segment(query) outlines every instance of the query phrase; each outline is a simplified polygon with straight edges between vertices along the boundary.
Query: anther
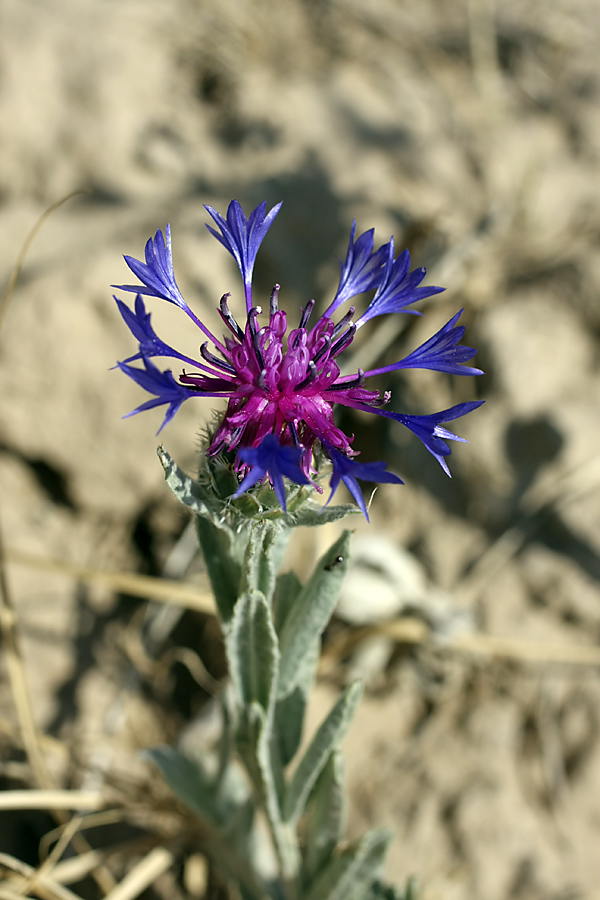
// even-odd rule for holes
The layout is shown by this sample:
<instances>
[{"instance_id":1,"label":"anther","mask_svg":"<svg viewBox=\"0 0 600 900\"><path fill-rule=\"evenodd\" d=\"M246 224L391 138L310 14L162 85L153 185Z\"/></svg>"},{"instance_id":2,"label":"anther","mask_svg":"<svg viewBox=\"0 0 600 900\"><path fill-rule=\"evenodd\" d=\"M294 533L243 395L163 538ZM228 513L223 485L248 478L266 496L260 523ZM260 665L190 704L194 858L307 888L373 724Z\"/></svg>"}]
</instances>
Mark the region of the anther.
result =
<instances>
[{"instance_id":1,"label":"anther","mask_svg":"<svg viewBox=\"0 0 600 900\"><path fill-rule=\"evenodd\" d=\"M248 323L255 353L258 365L260 370L265 369L265 364L264 359L260 345L260 335L261 333L258 328L257 317L262 311L261 307L253 307L248 314Z\"/></svg>"},{"instance_id":2,"label":"anther","mask_svg":"<svg viewBox=\"0 0 600 900\"><path fill-rule=\"evenodd\" d=\"M335 342L331 349L331 357L335 356L348 346L352 341L355 335L357 328L356 324L352 323L345 333Z\"/></svg>"},{"instance_id":3,"label":"anther","mask_svg":"<svg viewBox=\"0 0 600 900\"><path fill-rule=\"evenodd\" d=\"M343 391L349 388L359 387L364 385L366 380L364 374L364 370L359 368L357 371L357 375L352 379L341 383L337 383L329 386L326 390L333 391Z\"/></svg>"},{"instance_id":4,"label":"anther","mask_svg":"<svg viewBox=\"0 0 600 900\"><path fill-rule=\"evenodd\" d=\"M309 370L307 376L300 383L295 386L295 390L302 390L315 380L317 376L317 366L313 360L309 360L308 365Z\"/></svg>"},{"instance_id":5,"label":"anther","mask_svg":"<svg viewBox=\"0 0 600 900\"><path fill-rule=\"evenodd\" d=\"M280 284L275 284L272 290L270 297L270 317L272 318L278 310L278 296L280 288Z\"/></svg>"},{"instance_id":6,"label":"anther","mask_svg":"<svg viewBox=\"0 0 600 900\"><path fill-rule=\"evenodd\" d=\"M331 348L331 337L328 335L324 335L323 340L324 342L322 346L313 358L315 364L321 360L326 354L328 354Z\"/></svg>"},{"instance_id":7,"label":"anther","mask_svg":"<svg viewBox=\"0 0 600 900\"><path fill-rule=\"evenodd\" d=\"M294 446L298 447L300 444L298 433L295 423L292 421L288 421L288 428L290 432Z\"/></svg>"},{"instance_id":8,"label":"anther","mask_svg":"<svg viewBox=\"0 0 600 900\"><path fill-rule=\"evenodd\" d=\"M263 368L260 372L257 381L257 386L262 390L266 390L267 387L266 382L266 369Z\"/></svg>"},{"instance_id":9,"label":"anther","mask_svg":"<svg viewBox=\"0 0 600 900\"><path fill-rule=\"evenodd\" d=\"M217 357L208 350L208 342L206 342L200 346L200 353L205 360L215 366L229 373L234 375L236 374L236 370L232 364Z\"/></svg>"},{"instance_id":10,"label":"anther","mask_svg":"<svg viewBox=\"0 0 600 900\"><path fill-rule=\"evenodd\" d=\"M244 335L242 330L235 319L230 312L227 302L228 298L232 295L230 293L226 293L221 297L220 304L220 314L225 323L239 340L243 340Z\"/></svg>"},{"instance_id":11,"label":"anther","mask_svg":"<svg viewBox=\"0 0 600 900\"><path fill-rule=\"evenodd\" d=\"M344 316L334 327L333 333L333 337L337 336L351 321L353 316L355 312L355 307L352 306Z\"/></svg>"},{"instance_id":12,"label":"anther","mask_svg":"<svg viewBox=\"0 0 600 900\"><path fill-rule=\"evenodd\" d=\"M306 305L302 311L301 320L300 318L299 328L306 328L308 322L313 309L315 304L315 300L311 299Z\"/></svg>"}]
</instances>

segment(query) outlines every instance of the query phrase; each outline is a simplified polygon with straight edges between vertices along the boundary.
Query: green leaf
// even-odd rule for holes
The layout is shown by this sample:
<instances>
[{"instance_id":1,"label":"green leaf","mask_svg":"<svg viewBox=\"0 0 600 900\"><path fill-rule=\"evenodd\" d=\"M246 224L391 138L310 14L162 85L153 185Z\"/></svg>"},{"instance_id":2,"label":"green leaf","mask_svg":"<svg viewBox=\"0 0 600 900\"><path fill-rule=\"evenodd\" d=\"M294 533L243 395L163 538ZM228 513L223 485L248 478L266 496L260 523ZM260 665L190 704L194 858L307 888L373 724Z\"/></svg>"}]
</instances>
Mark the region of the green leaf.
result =
<instances>
[{"instance_id":1,"label":"green leaf","mask_svg":"<svg viewBox=\"0 0 600 900\"><path fill-rule=\"evenodd\" d=\"M304 896L303 900L363 900L370 890L372 883L378 878L392 834L389 829L375 829L364 835L353 847L349 848L331 862L313 882Z\"/></svg>"},{"instance_id":2,"label":"green leaf","mask_svg":"<svg viewBox=\"0 0 600 900\"><path fill-rule=\"evenodd\" d=\"M166 483L180 502L198 514L213 518L213 514L202 497L202 491L197 481L189 477L175 462L161 444L157 449L157 454L164 470Z\"/></svg>"},{"instance_id":3,"label":"green leaf","mask_svg":"<svg viewBox=\"0 0 600 900\"><path fill-rule=\"evenodd\" d=\"M273 762L270 750L270 732L267 714L262 706L255 702L242 709L237 734L238 751L265 810L283 875L286 879L295 877L299 866L299 856L295 835L282 820Z\"/></svg>"},{"instance_id":4,"label":"green leaf","mask_svg":"<svg viewBox=\"0 0 600 900\"><path fill-rule=\"evenodd\" d=\"M346 531L320 559L311 578L295 599L294 603L285 619L280 638L281 661L279 678L278 695L282 697L291 692L298 682L299 675L302 671L302 659L309 653L327 625L337 602L342 582L347 570L350 532Z\"/></svg>"},{"instance_id":5,"label":"green leaf","mask_svg":"<svg viewBox=\"0 0 600 900\"><path fill-rule=\"evenodd\" d=\"M197 514L197 533L220 616L224 624L229 623L239 591L240 577L241 572L238 546L240 535L235 541L232 529L210 509L203 498L203 490L198 483L183 472L161 445L157 452L164 470L167 484L178 499L191 510Z\"/></svg>"},{"instance_id":6,"label":"green leaf","mask_svg":"<svg viewBox=\"0 0 600 900\"><path fill-rule=\"evenodd\" d=\"M311 878L318 874L332 858L335 850L343 835L346 810L344 786L344 761L340 750L334 750L320 775L310 798L306 825L305 850L306 869Z\"/></svg>"},{"instance_id":7,"label":"green leaf","mask_svg":"<svg viewBox=\"0 0 600 900\"><path fill-rule=\"evenodd\" d=\"M241 567L236 558L232 534L226 526L215 525L210 519L198 514L196 521L197 534L210 580L220 618L224 627L231 621L238 594L241 576Z\"/></svg>"},{"instance_id":8,"label":"green leaf","mask_svg":"<svg viewBox=\"0 0 600 900\"><path fill-rule=\"evenodd\" d=\"M201 766L171 747L165 746L144 751L144 756L148 757L157 767L165 780L179 799L203 820L217 826L225 824L231 809L221 803L207 774Z\"/></svg>"},{"instance_id":9,"label":"green leaf","mask_svg":"<svg viewBox=\"0 0 600 900\"><path fill-rule=\"evenodd\" d=\"M242 707L257 703L271 715L275 692L279 661L279 654L277 638L272 621L269 607L263 594L259 591L248 591L240 597L235 606L233 618L226 632L226 647L231 676L238 704Z\"/></svg>"},{"instance_id":10,"label":"green leaf","mask_svg":"<svg viewBox=\"0 0 600 900\"><path fill-rule=\"evenodd\" d=\"M278 746L279 758L284 766L288 765L298 750L302 737L306 707L310 693L314 685L319 656L320 645L316 641L312 649L303 658L298 676L298 683L294 689L284 697L278 700L275 709L275 722L274 731Z\"/></svg>"},{"instance_id":11,"label":"green leaf","mask_svg":"<svg viewBox=\"0 0 600 900\"><path fill-rule=\"evenodd\" d=\"M320 649L318 639L314 644L312 650L306 653L301 664L301 669L298 673L298 683L286 697L280 698L276 705L274 733L281 762L284 767L293 759L301 742L307 698L314 684ZM274 616L276 632L280 635L286 619L302 589L302 585L293 571L278 577L274 605Z\"/></svg>"},{"instance_id":12,"label":"green leaf","mask_svg":"<svg viewBox=\"0 0 600 900\"><path fill-rule=\"evenodd\" d=\"M240 593L251 590L258 590L262 592L270 605L275 589L277 573L291 532L280 522L261 521L257 523L251 528L242 567L242 579L240 587Z\"/></svg>"},{"instance_id":13,"label":"green leaf","mask_svg":"<svg viewBox=\"0 0 600 900\"><path fill-rule=\"evenodd\" d=\"M274 601L274 621L277 634L280 635L287 616L302 588L302 584L295 573L290 571L282 574L277 577Z\"/></svg>"},{"instance_id":14,"label":"green leaf","mask_svg":"<svg viewBox=\"0 0 600 900\"><path fill-rule=\"evenodd\" d=\"M330 523L335 522L350 515L361 515L360 509L353 504L349 504L327 507L325 508L311 500L307 500L296 510L288 512L286 519L286 523L291 527L297 527L301 526L314 527Z\"/></svg>"},{"instance_id":15,"label":"green leaf","mask_svg":"<svg viewBox=\"0 0 600 900\"><path fill-rule=\"evenodd\" d=\"M348 687L319 728L299 763L288 788L284 809L284 817L286 821L296 822L301 816L316 781L326 764L333 751L337 749L349 726L362 692L362 686L358 681Z\"/></svg>"}]
</instances>

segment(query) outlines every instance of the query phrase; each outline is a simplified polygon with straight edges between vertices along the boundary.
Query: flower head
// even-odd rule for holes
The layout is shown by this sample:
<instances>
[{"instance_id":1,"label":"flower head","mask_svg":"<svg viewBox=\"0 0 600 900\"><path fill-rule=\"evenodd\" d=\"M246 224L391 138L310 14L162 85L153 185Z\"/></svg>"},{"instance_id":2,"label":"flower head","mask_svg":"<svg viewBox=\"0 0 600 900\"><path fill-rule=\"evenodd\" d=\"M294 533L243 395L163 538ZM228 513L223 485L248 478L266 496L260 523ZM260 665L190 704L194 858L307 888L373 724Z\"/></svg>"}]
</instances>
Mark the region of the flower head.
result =
<instances>
[{"instance_id":1,"label":"flower head","mask_svg":"<svg viewBox=\"0 0 600 900\"><path fill-rule=\"evenodd\" d=\"M420 416L389 411L390 394L366 387L366 378L399 369L422 368L458 375L479 375L482 370L464 365L476 351L460 344L465 328L457 325L460 311L430 339L396 364L342 376L337 358L351 344L358 328L375 316L416 311L407 307L444 289L422 285L425 269L411 270L408 250L394 258L394 239L375 250L373 229L355 238L356 222L353 226L336 296L324 314L310 325L315 302L311 299L300 312L297 325L288 329L287 313L278 307L279 285L274 286L266 313L252 302L252 276L257 252L282 204L267 212L264 202L247 217L235 199L224 217L210 207L205 207L220 230L206 226L236 259L242 278L246 303L245 321L241 325L229 309L229 293L220 298L219 313L229 332L220 342L191 310L179 291L173 269L169 225L146 244L145 263L125 256L125 260L142 284L119 286L137 294L133 310L116 297L120 312L138 343L138 352L117 366L153 396L129 415L164 404L168 408L161 429L186 400L199 397L224 398L228 406L206 452L212 458L223 450L235 454L235 468L241 480L235 497L268 477L282 508L286 508L284 477L298 484L314 483L315 454L319 447L332 462L330 501L340 482L344 483L367 518L367 510L357 481L403 483L380 462L358 463L352 441L335 423L334 412L336 405L362 410L397 421L416 435L447 473L448 440L463 441L442 425L475 409L481 402L462 403L441 412ZM208 339L201 344L199 360L183 355L157 338L141 295L161 298L181 307ZM354 306L334 322L333 314L352 297L374 290L365 312L354 322ZM189 365L176 379L170 370L162 371L151 361L157 357L171 357ZM143 369L130 364L141 359Z\"/></svg>"}]
</instances>

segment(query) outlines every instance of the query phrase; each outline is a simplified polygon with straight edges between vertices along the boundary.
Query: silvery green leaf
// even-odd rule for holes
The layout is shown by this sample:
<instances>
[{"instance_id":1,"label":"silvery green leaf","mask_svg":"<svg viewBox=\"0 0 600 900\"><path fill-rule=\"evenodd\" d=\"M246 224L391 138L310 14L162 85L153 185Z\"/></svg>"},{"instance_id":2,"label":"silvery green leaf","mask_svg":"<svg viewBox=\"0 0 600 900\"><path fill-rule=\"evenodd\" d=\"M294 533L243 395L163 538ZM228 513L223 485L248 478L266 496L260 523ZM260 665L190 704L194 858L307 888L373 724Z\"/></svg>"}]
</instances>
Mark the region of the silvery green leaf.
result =
<instances>
[{"instance_id":1,"label":"silvery green leaf","mask_svg":"<svg viewBox=\"0 0 600 900\"><path fill-rule=\"evenodd\" d=\"M362 687L358 681L347 688L317 731L295 771L286 793L286 799L284 807L284 816L287 821L296 822L303 813L310 794L317 780L333 751L337 749L349 726L362 692Z\"/></svg>"},{"instance_id":2,"label":"silvery green leaf","mask_svg":"<svg viewBox=\"0 0 600 900\"><path fill-rule=\"evenodd\" d=\"M305 835L305 858L306 868L311 878L318 874L333 857L334 852L343 835L345 820L344 763L342 753L336 749L330 756L316 783L309 801Z\"/></svg>"},{"instance_id":3,"label":"silvery green leaf","mask_svg":"<svg viewBox=\"0 0 600 900\"><path fill-rule=\"evenodd\" d=\"M274 733L277 741L279 757L283 766L288 765L298 750L302 737L305 713L308 697L315 681L320 647L316 641L312 649L304 657L301 663L301 670L298 674L298 683L294 689L284 697L278 700L275 709L275 720Z\"/></svg>"},{"instance_id":4,"label":"silvery green leaf","mask_svg":"<svg viewBox=\"0 0 600 900\"><path fill-rule=\"evenodd\" d=\"M167 484L178 499L191 510L197 514L197 533L220 616L225 624L230 620L239 590L241 553L240 547L245 544L244 536L234 534L233 530L206 503L206 492L199 483L183 472L161 445L157 450L158 455L164 470Z\"/></svg>"},{"instance_id":5,"label":"silvery green leaf","mask_svg":"<svg viewBox=\"0 0 600 900\"><path fill-rule=\"evenodd\" d=\"M261 591L251 590L242 595L237 601L231 622L226 632L226 646L231 678L235 691L237 703L241 706L249 706L256 701L265 711L270 713L274 699L279 661L278 643L267 601Z\"/></svg>"},{"instance_id":6,"label":"silvery green leaf","mask_svg":"<svg viewBox=\"0 0 600 900\"><path fill-rule=\"evenodd\" d=\"M218 751L218 762L216 778L217 785L222 782L230 768L230 764L232 755L234 712L231 690L222 690L220 698L222 725Z\"/></svg>"},{"instance_id":7,"label":"silvery green leaf","mask_svg":"<svg viewBox=\"0 0 600 900\"><path fill-rule=\"evenodd\" d=\"M311 500L307 500L296 510L287 512L286 523L291 527L305 526L314 527L334 522L351 515L361 515L360 509L353 504L347 504L328 507L325 508Z\"/></svg>"},{"instance_id":8,"label":"silvery green leaf","mask_svg":"<svg viewBox=\"0 0 600 900\"><path fill-rule=\"evenodd\" d=\"M279 800L270 745L270 729L266 711L256 701L241 710L237 736L238 751L243 760L251 780L262 802L270 827L271 833L282 868L282 874L287 879L295 877L300 863L295 835L282 820Z\"/></svg>"},{"instance_id":9,"label":"silvery green leaf","mask_svg":"<svg viewBox=\"0 0 600 900\"><path fill-rule=\"evenodd\" d=\"M197 481L189 477L175 462L161 444L157 449L157 454L164 470L166 482L179 501L199 515L212 517L212 513L202 497L202 491Z\"/></svg>"},{"instance_id":10,"label":"silvery green leaf","mask_svg":"<svg viewBox=\"0 0 600 900\"><path fill-rule=\"evenodd\" d=\"M376 829L367 833L354 845L332 860L310 885L302 900L365 900L373 883L378 878L392 834L389 829Z\"/></svg>"},{"instance_id":11,"label":"silvery green leaf","mask_svg":"<svg viewBox=\"0 0 600 900\"><path fill-rule=\"evenodd\" d=\"M274 601L274 619L276 631L280 636L286 618L296 599L302 588L302 584L295 573L290 571L282 574L277 577Z\"/></svg>"},{"instance_id":12,"label":"silvery green leaf","mask_svg":"<svg viewBox=\"0 0 600 900\"><path fill-rule=\"evenodd\" d=\"M290 535L290 531L279 522L262 521L257 523L251 528L248 538L242 569L242 579L240 587L240 593L251 590L258 590L262 592L270 605L274 593L277 573Z\"/></svg>"},{"instance_id":13,"label":"silvery green leaf","mask_svg":"<svg viewBox=\"0 0 600 900\"><path fill-rule=\"evenodd\" d=\"M191 760L170 746L162 746L143 752L157 767L165 780L179 799L204 821L208 821L214 825L221 825L225 823L231 810L220 803L213 785L201 765Z\"/></svg>"},{"instance_id":14,"label":"silvery green leaf","mask_svg":"<svg viewBox=\"0 0 600 900\"><path fill-rule=\"evenodd\" d=\"M347 569L350 532L345 530L342 535L320 559L313 574L296 598L285 620L280 637L281 663L279 677L278 696L282 697L291 692L298 682L298 678L302 670L302 661L305 655L310 652L325 628L334 610Z\"/></svg>"},{"instance_id":15,"label":"silvery green leaf","mask_svg":"<svg viewBox=\"0 0 600 900\"><path fill-rule=\"evenodd\" d=\"M218 611L223 625L227 625L231 619L238 594L241 575L241 567L235 556L233 538L231 532L225 527L217 525L208 518L198 514L196 521L197 532L206 567L211 583Z\"/></svg>"}]
</instances>

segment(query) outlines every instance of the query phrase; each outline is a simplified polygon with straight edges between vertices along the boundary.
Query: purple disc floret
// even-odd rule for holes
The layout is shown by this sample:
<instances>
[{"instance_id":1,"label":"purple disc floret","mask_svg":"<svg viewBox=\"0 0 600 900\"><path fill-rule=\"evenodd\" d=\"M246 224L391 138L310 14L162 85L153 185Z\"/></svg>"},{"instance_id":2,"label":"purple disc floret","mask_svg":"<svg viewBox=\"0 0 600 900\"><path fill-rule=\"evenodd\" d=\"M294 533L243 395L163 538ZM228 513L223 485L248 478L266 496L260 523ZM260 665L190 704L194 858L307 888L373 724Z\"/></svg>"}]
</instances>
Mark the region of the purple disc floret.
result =
<instances>
[{"instance_id":1,"label":"purple disc floret","mask_svg":"<svg viewBox=\"0 0 600 900\"><path fill-rule=\"evenodd\" d=\"M133 310L115 297L123 319L138 342L138 352L117 366L153 396L128 415L162 405L167 407L161 430L186 400L199 397L224 398L228 405L206 453L212 458L224 450L235 454L235 468L241 480L236 497L260 481L270 480L281 507L286 510L285 478L298 484L315 484L315 452L319 447L332 463L329 501L342 481L368 519L367 510L358 481L402 483L399 477L387 471L385 462L359 463L350 438L335 423L335 406L346 406L396 420L418 437L447 473L448 440L464 441L442 426L480 406L482 401L462 403L438 413L420 416L392 412L388 407L391 394L364 386L367 378L400 369L421 368L457 375L479 375L481 370L465 364L477 351L460 343L465 329L457 324L462 309L432 337L398 363L342 376L337 360L366 321L382 314L419 313L410 307L423 298L439 293L443 288L422 285L426 269L411 270L408 250L394 258L394 239L375 250L373 229L355 238L356 221L353 225L336 295L324 314L310 325L315 302L310 300L299 313L297 327L288 328L287 313L278 307L279 284L272 291L266 314L252 300L252 276L257 252L282 204L273 207L268 213L263 202L247 218L238 202L233 200L225 218L210 207L205 207L220 230L206 226L235 258L242 277L246 304L245 321L238 321L229 309L229 293L222 296L218 311L228 331L220 342L195 315L179 292L173 269L169 225L147 242L144 263L126 255L125 261L141 283L117 287L137 294ZM160 298L179 306L203 333L199 359L189 358L163 342L155 333L141 295ZM354 306L334 321L333 314L353 297L374 291L365 312L354 322ZM170 369L160 370L151 359L168 356L187 365L176 378ZM140 359L144 368L131 364Z\"/></svg>"}]
</instances>

